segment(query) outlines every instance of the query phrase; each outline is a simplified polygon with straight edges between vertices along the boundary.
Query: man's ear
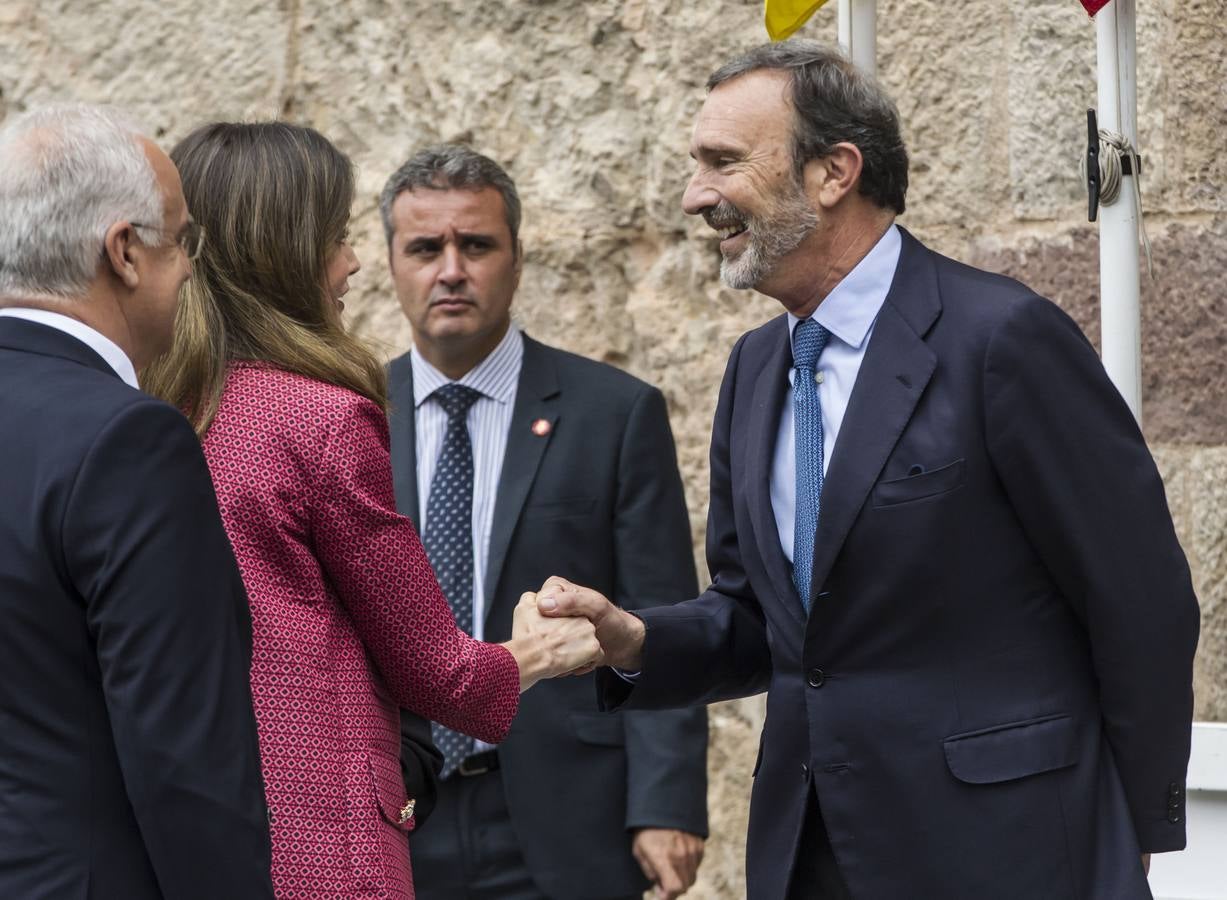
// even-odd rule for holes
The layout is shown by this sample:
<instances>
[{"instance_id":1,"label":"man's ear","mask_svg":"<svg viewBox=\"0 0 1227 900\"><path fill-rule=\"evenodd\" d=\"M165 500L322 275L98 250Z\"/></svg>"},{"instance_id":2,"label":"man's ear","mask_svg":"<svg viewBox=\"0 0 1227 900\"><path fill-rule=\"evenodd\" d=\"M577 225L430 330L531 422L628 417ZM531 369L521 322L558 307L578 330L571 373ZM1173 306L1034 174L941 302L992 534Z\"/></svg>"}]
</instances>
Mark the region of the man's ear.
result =
<instances>
[{"instance_id":1,"label":"man's ear","mask_svg":"<svg viewBox=\"0 0 1227 900\"><path fill-rule=\"evenodd\" d=\"M517 238L516 245L515 264L514 271L515 287L518 288L519 283L523 268L523 246L521 241Z\"/></svg>"},{"instance_id":2,"label":"man's ear","mask_svg":"<svg viewBox=\"0 0 1227 900\"><path fill-rule=\"evenodd\" d=\"M109 227L104 238L104 260L114 275L130 289L136 288L140 280L136 265L136 257L140 251L140 243L137 237L135 227L129 222L118 222Z\"/></svg>"},{"instance_id":3,"label":"man's ear","mask_svg":"<svg viewBox=\"0 0 1227 900\"><path fill-rule=\"evenodd\" d=\"M824 208L830 209L838 205L844 197L855 190L860 178L863 166L863 158L859 148L849 142L841 142L833 146L827 155L807 162L803 171L806 194Z\"/></svg>"}]
</instances>

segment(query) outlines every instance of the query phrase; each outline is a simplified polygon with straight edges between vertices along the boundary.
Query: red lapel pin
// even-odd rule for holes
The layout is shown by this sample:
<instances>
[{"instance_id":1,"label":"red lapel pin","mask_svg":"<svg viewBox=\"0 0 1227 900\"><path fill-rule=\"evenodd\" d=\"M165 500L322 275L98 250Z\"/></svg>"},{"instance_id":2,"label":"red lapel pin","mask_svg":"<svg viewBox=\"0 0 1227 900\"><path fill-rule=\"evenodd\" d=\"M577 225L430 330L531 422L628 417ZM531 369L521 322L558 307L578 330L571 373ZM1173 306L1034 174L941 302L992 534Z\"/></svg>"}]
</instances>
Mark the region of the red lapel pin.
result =
<instances>
[{"instance_id":1,"label":"red lapel pin","mask_svg":"<svg viewBox=\"0 0 1227 900\"><path fill-rule=\"evenodd\" d=\"M549 434L551 430L551 424L547 419L539 418L532 423L531 428L533 434L539 437L543 437Z\"/></svg>"}]
</instances>

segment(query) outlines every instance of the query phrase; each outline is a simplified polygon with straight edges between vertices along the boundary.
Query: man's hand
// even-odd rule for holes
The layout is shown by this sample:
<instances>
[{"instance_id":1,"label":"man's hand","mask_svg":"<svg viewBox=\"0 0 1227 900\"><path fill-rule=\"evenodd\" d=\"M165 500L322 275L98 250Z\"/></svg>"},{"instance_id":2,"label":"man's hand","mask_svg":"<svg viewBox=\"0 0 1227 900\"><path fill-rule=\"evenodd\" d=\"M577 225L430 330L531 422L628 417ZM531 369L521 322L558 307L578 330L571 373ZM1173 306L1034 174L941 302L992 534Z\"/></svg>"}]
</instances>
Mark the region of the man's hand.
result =
<instances>
[{"instance_id":1,"label":"man's hand","mask_svg":"<svg viewBox=\"0 0 1227 900\"><path fill-rule=\"evenodd\" d=\"M635 831L632 844L632 852L645 874L654 884L652 895L660 900L674 900L682 895L694 884L704 851L704 839L696 835L674 829L644 828Z\"/></svg>"},{"instance_id":2,"label":"man's hand","mask_svg":"<svg viewBox=\"0 0 1227 900\"><path fill-rule=\"evenodd\" d=\"M637 671L641 668L642 650L645 632L644 624L640 619L616 607L600 593L574 584L558 576L551 576L537 595L537 603L542 615L549 617L585 617L595 628L595 633L604 655L602 663L629 671Z\"/></svg>"},{"instance_id":3,"label":"man's hand","mask_svg":"<svg viewBox=\"0 0 1227 900\"><path fill-rule=\"evenodd\" d=\"M515 658L520 671L522 693L542 678L550 678L603 664L603 655L592 624L582 617L547 619L537 609L537 596L530 592L523 594L513 614L513 635L511 640L503 645Z\"/></svg>"}]
</instances>

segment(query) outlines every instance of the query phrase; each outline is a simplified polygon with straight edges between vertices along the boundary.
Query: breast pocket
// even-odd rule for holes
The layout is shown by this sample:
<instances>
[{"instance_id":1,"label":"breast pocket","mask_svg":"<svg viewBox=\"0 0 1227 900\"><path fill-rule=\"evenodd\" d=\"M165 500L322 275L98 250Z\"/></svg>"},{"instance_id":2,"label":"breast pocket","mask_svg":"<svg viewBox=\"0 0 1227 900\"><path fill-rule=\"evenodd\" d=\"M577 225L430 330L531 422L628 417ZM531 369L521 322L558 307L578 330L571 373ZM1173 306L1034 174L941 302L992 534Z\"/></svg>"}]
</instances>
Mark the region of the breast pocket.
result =
<instances>
[{"instance_id":1,"label":"breast pocket","mask_svg":"<svg viewBox=\"0 0 1227 900\"><path fill-rule=\"evenodd\" d=\"M965 459L961 458L953 462L938 468L901 478L881 482L874 487L872 494L872 504L874 508L883 508L935 497L951 492L962 486L965 480Z\"/></svg>"}]
</instances>

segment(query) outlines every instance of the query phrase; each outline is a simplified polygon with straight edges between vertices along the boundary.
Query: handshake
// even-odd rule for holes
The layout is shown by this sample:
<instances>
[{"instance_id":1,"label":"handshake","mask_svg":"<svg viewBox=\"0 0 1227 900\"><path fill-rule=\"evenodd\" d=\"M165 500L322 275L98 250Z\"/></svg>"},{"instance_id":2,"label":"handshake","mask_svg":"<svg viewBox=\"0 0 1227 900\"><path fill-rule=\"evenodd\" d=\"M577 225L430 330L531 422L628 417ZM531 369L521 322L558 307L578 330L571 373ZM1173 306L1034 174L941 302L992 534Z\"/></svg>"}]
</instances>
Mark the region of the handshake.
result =
<instances>
[{"instance_id":1,"label":"handshake","mask_svg":"<svg viewBox=\"0 0 1227 900\"><path fill-rule=\"evenodd\" d=\"M537 593L527 592L522 595L514 614L512 639L504 645L514 656L521 672L521 693L543 678L586 674L599 666L608 665L632 671L639 669L645 626L638 618L618 608L600 593L571 583L560 577L551 576Z\"/></svg>"}]
</instances>

